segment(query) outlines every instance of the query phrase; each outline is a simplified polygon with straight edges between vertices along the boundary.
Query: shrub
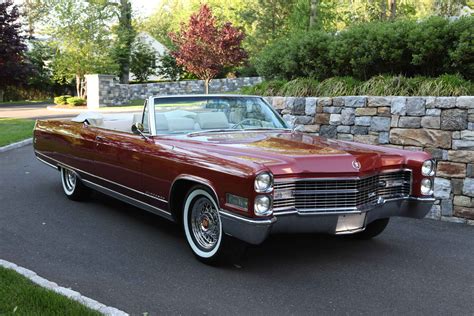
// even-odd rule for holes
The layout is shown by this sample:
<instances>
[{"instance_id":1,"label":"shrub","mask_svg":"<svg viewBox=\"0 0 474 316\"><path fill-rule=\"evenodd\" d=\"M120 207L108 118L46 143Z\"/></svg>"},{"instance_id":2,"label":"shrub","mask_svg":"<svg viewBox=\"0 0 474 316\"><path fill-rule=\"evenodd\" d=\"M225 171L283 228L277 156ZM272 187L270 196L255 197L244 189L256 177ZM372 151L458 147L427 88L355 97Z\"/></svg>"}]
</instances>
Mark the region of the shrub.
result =
<instances>
[{"instance_id":1,"label":"shrub","mask_svg":"<svg viewBox=\"0 0 474 316\"><path fill-rule=\"evenodd\" d=\"M54 98L54 103L58 105L65 105L69 102L67 102L68 98L72 98L71 97L70 95L62 95L64 96L59 96Z\"/></svg>"},{"instance_id":2,"label":"shrub","mask_svg":"<svg viewBox=\"0 0 474 316\"><path fill-rule=\"evenodd\" d=\"M466 17L453 21L439 17L433 17L420 21L403 20L358 24L336 34L319 31L298 31L285 38L279 39L266 46L253 60L259 75L269 79L280 79L291 80L302 77L314 78L320 81L332 77L353 77L359 80L366 80L379 75L392 76L439 76L443 74L461 74L465 79L474 78L474 17ZM398 85L395 77L395 82L385 81L384 85Z\"/></svg>"},{"instance_id":3,"label":"shrub","mask_svg":"<svg viewBox=\"0 0 474 316\"><path fill-rule=\"evenodd\" d=\"M266 78L285 79L289 80L301 77L308 77L323 78L331 75L332 65L328 58L329 52L330 42L332 38L330 34L320 31L311 31L313 32L297 33L291 37L279 40L265 47L261 54L257 55L257 60L254 62L258 73Z\"/></svg>"},{"instance_id":4,"label":"shrub","mask_svg":"<svg viewBox=\"0 0 474 316\"><path fill-rule=\"evenodd\" d=\"M474 18L470 18L464 17L452 23L448 26L449 31L449 35L453 37L454 41L449 50L449 60L452 68L464 76L464 78L474 78Z\"/></svg>"},{"instance_id":5,"label":"shrub","mask_svg":"<svg viewBox=\"0 0 474 316\"><path fill-rule=\"evenodd\" d=\"M71 97L67 98L67 103L68 105L77 106L85 105L86 104L86 100L84 98L78 97Z\"/></svg>"}]
</instances>

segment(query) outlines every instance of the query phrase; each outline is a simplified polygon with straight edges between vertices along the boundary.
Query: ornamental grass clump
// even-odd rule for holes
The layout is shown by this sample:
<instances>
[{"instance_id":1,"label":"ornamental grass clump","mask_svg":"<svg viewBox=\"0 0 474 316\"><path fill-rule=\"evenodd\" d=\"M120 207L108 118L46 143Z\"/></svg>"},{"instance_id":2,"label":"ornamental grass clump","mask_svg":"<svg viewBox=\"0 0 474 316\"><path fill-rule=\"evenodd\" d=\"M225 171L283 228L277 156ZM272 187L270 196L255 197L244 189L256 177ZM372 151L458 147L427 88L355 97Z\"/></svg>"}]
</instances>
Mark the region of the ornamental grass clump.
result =
<instances>
[{"instance_id":1,"label":"ornamental grass clump","mask_svg":"<svg viewBox=\"0 0 474 316\"><path fill-rule=\"evenodd\" d=\"M254 86L246 87L240 91L244 94L252 94L266 96L292 96L297 97L320 96L332 97L337 96L365 95L378 96L449 96L474 95L474 84L469 80L465 80L460 74L450 75L446 74L435 78L420 76L413 77L380 75L373 77L366 81L360 81L351 77L333 77L320 81L310 78L298 78L290 81L278 80L265 81Z\"/></svg>"},{"instance_id":2,"label":"ornamental grass clump","mask_svg":"<svg viewBox=\"0 0 474 316\"><path fill-rule=\"evenodd\" d=\"M86 105L86 100L84 98L78 97L71 97L67 99L67 104L73 106L79 106Z\"/></svg>"},{"instance_id":3,"label":"ornamental grass clump","mask_svg":"<svg viewBox=\"0 0 474 316\"><path fill-rule=\"evenodd\" d=\"M72 97L69 95L62 95L64 96L59 96L54 98L54 103L57 105L66 105L67 103L67 99Z\"/></svg>"}]
</instances>

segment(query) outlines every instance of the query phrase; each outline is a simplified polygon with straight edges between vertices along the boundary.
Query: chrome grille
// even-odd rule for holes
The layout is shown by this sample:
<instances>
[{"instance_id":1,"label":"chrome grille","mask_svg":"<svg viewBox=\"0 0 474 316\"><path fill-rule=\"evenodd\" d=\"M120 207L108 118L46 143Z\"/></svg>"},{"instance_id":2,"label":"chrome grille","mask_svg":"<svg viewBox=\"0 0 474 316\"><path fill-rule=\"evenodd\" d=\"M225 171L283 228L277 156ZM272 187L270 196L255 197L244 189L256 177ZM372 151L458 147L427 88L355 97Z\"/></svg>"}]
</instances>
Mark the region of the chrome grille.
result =
<instances>
[{"instance_id":1,"label":"chrome grille","mask_svg":"<svg viewBox=\"0 0 474 316\"><path fill-rule=\"evenodd\" d=\"M411 190L411 171L398 171L361 178L347 179L320 179L288 181L276 181L274 191L274 199L273 206L275 212L292 209L296 209L300 211L333 211L356 210L368 207L375 204L379 201L379 197L386 199L401 198L408 196Z\"/></svg>"}]
</instances>

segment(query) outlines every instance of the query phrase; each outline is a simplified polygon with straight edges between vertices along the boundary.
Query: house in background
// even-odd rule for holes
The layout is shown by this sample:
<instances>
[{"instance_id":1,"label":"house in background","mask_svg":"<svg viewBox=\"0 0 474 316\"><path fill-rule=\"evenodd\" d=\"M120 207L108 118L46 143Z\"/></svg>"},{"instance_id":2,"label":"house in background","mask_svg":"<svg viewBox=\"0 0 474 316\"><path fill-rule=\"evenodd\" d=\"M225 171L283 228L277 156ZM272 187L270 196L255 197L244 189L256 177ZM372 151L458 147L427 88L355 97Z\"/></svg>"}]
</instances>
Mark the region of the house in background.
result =
<instances>
[{"instance_id":1,"label":"house in background","mask_svg":"<svg viewBox=\"0 0 474 316\"><path fill-rule=\"evenodd\" d=\"M149 47L155 52L156 58L156 65L159 66L161 62L160 63L160 58L169 50L162 44L149 34L146 32L141 32L139 33L138 33L135 39L136 42L140 42L147 45ZM148 78L149 81L159 80L163 80L170 79L162 76L153 75ZM135 80L133 73L130 73L130 80Z\"/></svg>"}]
</instances>

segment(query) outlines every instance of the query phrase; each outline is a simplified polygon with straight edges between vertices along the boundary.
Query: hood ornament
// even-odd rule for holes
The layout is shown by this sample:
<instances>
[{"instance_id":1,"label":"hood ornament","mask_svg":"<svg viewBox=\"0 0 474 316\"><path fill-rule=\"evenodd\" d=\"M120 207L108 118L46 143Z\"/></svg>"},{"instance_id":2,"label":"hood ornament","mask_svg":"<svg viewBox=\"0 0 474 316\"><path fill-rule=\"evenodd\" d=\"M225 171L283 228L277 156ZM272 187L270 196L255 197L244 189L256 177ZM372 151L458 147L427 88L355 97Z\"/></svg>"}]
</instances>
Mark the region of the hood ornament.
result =
<instances>
[{"instance_id":1,"label":"hood ornament","mask_svg":"<svg viewBox=\"0 0 474 316\"><path fill-rule=\"evenodd\" d=\"M356 160L355 159L352 163L352 167L358 171L360 170L361 166L360 162Z\"/></svg>"}]
</instances>

